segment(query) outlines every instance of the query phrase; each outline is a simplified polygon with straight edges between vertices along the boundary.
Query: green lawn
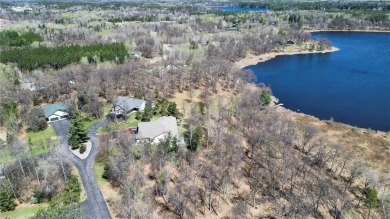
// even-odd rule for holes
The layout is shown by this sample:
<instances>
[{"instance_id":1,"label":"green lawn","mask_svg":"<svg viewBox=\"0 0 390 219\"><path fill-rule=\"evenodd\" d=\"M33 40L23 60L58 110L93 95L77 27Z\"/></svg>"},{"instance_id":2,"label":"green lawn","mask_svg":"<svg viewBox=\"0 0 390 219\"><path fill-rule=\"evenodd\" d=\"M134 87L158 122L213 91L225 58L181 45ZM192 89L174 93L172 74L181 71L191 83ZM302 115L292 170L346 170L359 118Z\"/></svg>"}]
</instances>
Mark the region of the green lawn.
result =
<instances>
[{"instance_id":1,"label":"green lawn","mask_svg":"<svg viewBox=\"0 0 390 219\"><path fill-rule=\"evenodd\" d=\"M0 218L3 217L7 217L11 219L26 219L31 217L36 213L37 213L40 208L47 207L48 205L47 203L43 203L41 204L37 204L24 206L18 207L13 211L6 212L2 213L0 213Z\"/></svg>"},{"instance_id":2,"label":"green lawn","mask_svg":"<svg viewBox=\"0 0 390 219\"><path fill-rule=\"evenodd\" d=\"M39 154L45 153L58 143L58 140L55 132L52 126L48 124L48 126L45 130L37 132L27 132L26 135L26 141L31 144L31 148L32 154L38 155Z\"/></svg>"},{"instance_id":3,"label":"green lawn","mask_svg":"<svg viewBox=\"0 0 390 219\"><path fill-rule=\"evenodd\" d=\"M51 125L48 125L48 126L45 130L37 132L27 132L24 140L26 141L27 145L25 149L27 154L33 155L37 155L42 154L47 152L59 143L55 132ZM8 150L6 149L1 151L0 156L1 162L6 162L4 163L10 162L16 159L15 155L14 155Z\"/></svg>"},{"instance_id":4,"label":"green lawn","mask_svg":"<svg viewBox=\"0 0 390 219\"><path fill-rule=\"evenodd\" d=\"M109 123L113 126L109 129L111 129L111 131L116 131L125 129L131 127L137 127L139 121L135 119L136 115L136 112L132 112L134 113L129 114L125 120L121 119L119 119L115 122ZM108 128L105 126L101 126L97 131L98 134L108 132Z\"/></svg>"},{"instance_id":5,"label":"green lawn","mask_svg":"<svg viewBox=\"0 0 390 219\"><path fill-rule=\"evenodd\" d=\"M95 176L99 186L100 187L107 183L109 183L109 181L103 178L102 177L104 170L104 164L101 162L97 162L97 160L94 164L94 170Z\"/></svg>"}]
</instances>

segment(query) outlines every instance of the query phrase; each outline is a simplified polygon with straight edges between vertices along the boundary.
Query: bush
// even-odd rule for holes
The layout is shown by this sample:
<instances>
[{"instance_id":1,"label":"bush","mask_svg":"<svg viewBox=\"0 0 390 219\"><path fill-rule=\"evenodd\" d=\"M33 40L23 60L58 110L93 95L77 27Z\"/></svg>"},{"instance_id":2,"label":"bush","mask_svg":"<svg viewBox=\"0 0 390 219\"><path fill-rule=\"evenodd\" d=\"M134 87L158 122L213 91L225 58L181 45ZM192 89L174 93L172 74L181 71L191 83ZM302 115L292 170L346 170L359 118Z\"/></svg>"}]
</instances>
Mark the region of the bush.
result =
<instances>
[{"instance_id":1,"label":"bush","mask_svg":"<svg viewBox=\"0 0 390 219\"><path fill-rule=\"evenodd\" d=\"M41 188L37 187L36 187L33 192L32 200L31 202L32 204L36 204L41 203L42 200L44 196L44 193Z\"/></svg>"},{"instance_id":2,"label":"bush","mask_svg":"<svg viewBox=\"0 0 390 219\"><path fill-rule=\"evenodd\" d=\"M106 163L104 167L104 172L103 170L102 178L109 180L110 178L110 168L108 163Z\"/></svg>"},{"instance_id":3,"label":"bush","mask_svg":"<svg viewBox=\"0 0 390 219\"><path fill-rule=\"evenodd\" d=\"M13 198L9 193L5 191L1 191L0 194L0 212L11 211L15 209L16 205Z\"/></svg>"},{"instance_id":4,"label":"bush","mask_svg":"<svg viewBox=\"0 0 390 219\"><path fill-rule=\"evenodd\" d=\"M43 110L40 108L35 108L30 110L25 119L25 122L27 126L29 131L36 132L44 130L48 127L47 122L45 118Z\"/></svg>"},{"instance_id":5,"label":"bush","mask_svg":"<svg viewBox=\"0 0 390 219\"><path fill-rule=\"evenodd\" d=\"M271 95L269 94L270 93L264 90L262 90L261 93L261 99L264 106L269 106L269 105L271 102Z\"/></svg>"},{"instance_id":6,"label":"bush","mask_svg":"<svg viewBox=\"0 0 390 219\"><path fill-rule=\"evenodd\" d=\"M378 195L377 197L378 191L374 188L368 187L363 190L363 194L365 198L366 203L369 207L370 209L372 208L376 208L378 203Z\"/></svg>"},{"instance_id":7,"label":"bush","mask_svg":"<svg viewBox=\"0 0 390 219\"><path fill-rule=\"evenodd\" d=\"M86 145L85 144L81 144L79 148L80 153L83 154L86 150Z\"/></svg>"}]
</instances>

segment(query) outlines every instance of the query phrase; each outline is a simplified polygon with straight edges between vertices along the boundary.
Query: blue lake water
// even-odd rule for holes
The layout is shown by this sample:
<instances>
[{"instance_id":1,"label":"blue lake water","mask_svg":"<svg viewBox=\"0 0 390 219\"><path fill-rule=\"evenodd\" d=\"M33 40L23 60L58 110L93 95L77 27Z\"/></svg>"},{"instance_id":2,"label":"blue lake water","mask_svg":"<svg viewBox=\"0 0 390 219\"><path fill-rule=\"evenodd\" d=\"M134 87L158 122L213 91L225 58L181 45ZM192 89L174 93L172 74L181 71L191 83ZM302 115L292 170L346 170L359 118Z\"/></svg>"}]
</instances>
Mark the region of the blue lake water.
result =
<instances>
[{"instance_id":1,"label":"blue lake water","mask_svg":"<svg viewBox=\"0 0 390 219\"><path fill-rule=\"evenodd\" d=\"M371 128L377 130L390 131L390 33L341 32L319 32L313 33L313 37L321 37L330 40L334 46L340 48L338 52L322 54L312 54L285 56L279 56L263 63L246 67L253 70L259 82L271 85L274 94L286 108L315 116L321 119L328 119L332 118L336 121L364 128Z\"/></svg>"},{"instance_id":2,"label":"blue lake water","mask_svg":"<svg viewBox=\"0 0 390 219\"><path fill-rule=\"evenodd\" d=\"M254 8L238 7L229 7L221 6L218 6L214 7L210 7L215 10L220 10L224 12L246 12L251 11L262 12L268 10L265 8Z\"/></svg>"}]
</instances>

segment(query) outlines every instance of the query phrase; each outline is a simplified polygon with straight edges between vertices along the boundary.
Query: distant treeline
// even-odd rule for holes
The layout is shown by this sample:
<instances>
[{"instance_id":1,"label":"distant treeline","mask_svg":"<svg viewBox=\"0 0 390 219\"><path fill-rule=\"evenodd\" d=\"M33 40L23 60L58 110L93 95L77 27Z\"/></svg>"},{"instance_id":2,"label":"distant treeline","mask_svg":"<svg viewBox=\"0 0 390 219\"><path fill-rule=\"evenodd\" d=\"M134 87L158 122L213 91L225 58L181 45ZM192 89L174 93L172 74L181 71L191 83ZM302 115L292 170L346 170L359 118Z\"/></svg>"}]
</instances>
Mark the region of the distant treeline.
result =
<instances>
[{"instance_id":1,"label":"distant treeline","mask_svg":"<svg viewBox=\"0 0 390 219\"><path fill-rule=\"evenodd\" d=\"M125 47L122 43L113 43L111 44L97 44L84 46L76 45L63 45L52 48L45 47L31 48L19 48L3 51L0 54L0 62L7 63L16 63L21 69L30 70L48 66L57 69L63 68L65 66L75 62L79 62L82 57L88 57L88 62L92 63L98 61L110 61L114 60L118 63L123 63L124 60L128 53Z\"/></svg>"},{"instance_id":2,"label":"distant treeline","mask_svg":"<svg viewBox=\"0 0 390 219\"><path fill-rule=\"evenodd\" d=\"M357 2L323 1L313 1L309 2L293 1L274 1L270 2L240 2L235 5L239 7L260 8L267 8L275 11L292 10L349 10L371 10L380 9L386 11L390 11L390 3L386 2Z\"/></svg>"},{"instance_id":3,"label":"distant treeline","mask_svg":"<svg viewBox=\"0 0 390 219\"><path fill-rule=\"evenodd\" d=\"M157 16L155 15L151 15L145 14L147 15L139 16L141 15L136 15L120 18L121 17L117 17L109 19L108 20L108 21L113 23L124 22L136 21L147 22L157 21Z\"/></svg>"},{"instance_id":4,"label":"distant treeline","mask_svg":"<svg viewBox=\"0 0 390 219\"><path fill-rule=\"evenodd\" d=\"M41 43L42 39L41 36L31 31L21 34L15 31L7 31L9 30L0 32L0 45L3 46L13 46L18 47L30 45L32 43L36 41Z\"/></svg>"}]
</instances>

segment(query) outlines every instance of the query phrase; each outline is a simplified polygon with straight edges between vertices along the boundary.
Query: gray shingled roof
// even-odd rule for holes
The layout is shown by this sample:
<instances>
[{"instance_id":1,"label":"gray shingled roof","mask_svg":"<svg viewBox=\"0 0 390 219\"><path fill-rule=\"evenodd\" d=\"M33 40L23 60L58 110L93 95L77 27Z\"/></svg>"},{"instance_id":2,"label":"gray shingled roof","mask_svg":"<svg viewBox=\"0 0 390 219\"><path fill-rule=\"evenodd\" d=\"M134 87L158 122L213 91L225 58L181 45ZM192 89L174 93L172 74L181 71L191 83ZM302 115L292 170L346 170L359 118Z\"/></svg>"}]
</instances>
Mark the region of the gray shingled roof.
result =
<instances>
[{"instance_id":1,"label":"gray shingled roof","mask_svg":"<svg viewBox=\"0 0 390 219\"><path fill-rule=\"evenodd\" d=\"M176 118L171 116L167 117L168 116L166 116L159 118L159 119L148 122L140 122L138 125L138 130L137 139L153 139L158 136L164 133L170 133L172 137L173 136L178 137L178 131Z\"/></svg>"},{"instance_id":2,"label":"gray shingled roof","mask_svg":"<svg viewBox=\"0 0 390 219\"><path fill-rule=\"evenodd\" d=\"M70 105L65 103L53 103L55 104L51 104L42 106L41 107L44 112L45 117L47 118L53 114L57 111L64 111L66 112L70 107Z\"/></svg>"},{"instance_id":3,"label":"gray shingled roof","mask_svg":"<svg viewBox=\"0 0 390 219\"><path fill-rule=\"evenodd\" d=\"M145 101L141 99L137 99L124 96L118 96L114 102L114 105L120 106L123 109L128 112L129 111L135 109L139 109L141 106Z\"/></svg>"}]
</instances>

